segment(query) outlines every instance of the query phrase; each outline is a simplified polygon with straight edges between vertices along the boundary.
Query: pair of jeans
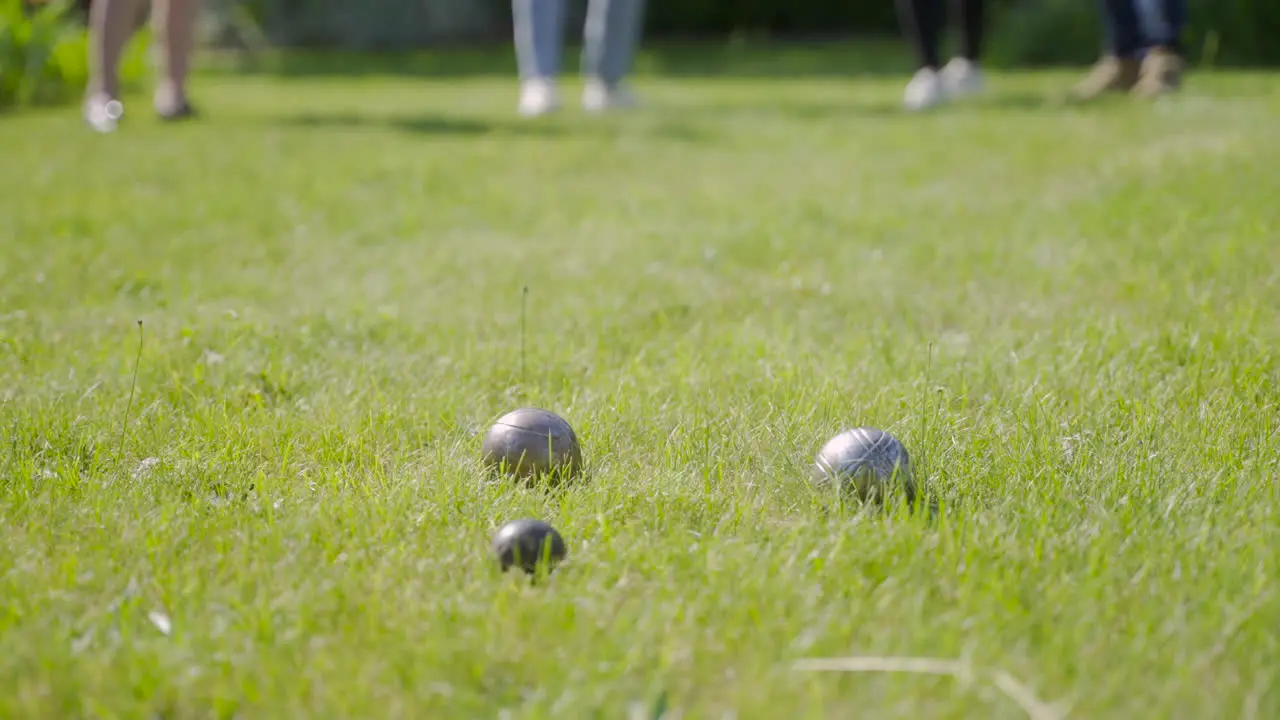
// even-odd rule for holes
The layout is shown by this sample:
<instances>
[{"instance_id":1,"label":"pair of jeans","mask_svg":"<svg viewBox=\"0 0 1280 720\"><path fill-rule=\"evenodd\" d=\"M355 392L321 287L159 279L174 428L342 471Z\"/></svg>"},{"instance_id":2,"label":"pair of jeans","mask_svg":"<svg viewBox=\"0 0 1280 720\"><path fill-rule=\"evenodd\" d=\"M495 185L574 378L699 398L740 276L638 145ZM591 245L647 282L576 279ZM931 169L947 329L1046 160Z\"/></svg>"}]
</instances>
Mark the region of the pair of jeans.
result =
<instances>
[{"instance_id":1,"label":"pair of jeans","mask_svg":"<svg viewBox=\"0 0 1280 720\"><path fill-rule=\"evenodd\" d=\"M1153 46L1166 46L1177 52L1181 51L1180 37L1186 22L1186 0L1102 0L1101 4L1107 33L1107 47L1109 52L1120 58L1135 58Z\"/></svg>"},{"instance_id":2,"label":"pair of jeans","mask_svg":"<svg viewBox=\"0 0 1280 720\"><path fill-rule=\"evenodd\" d=\"M645 0L589 0L584 28L584 45L581 64L583 75L598 78L611 85L620 81L629 69L641 33ZM512 0L516 50L520 77L524 79L554 77L559 71L564 39L565 0Z\"/></svg>"}]
</instances>

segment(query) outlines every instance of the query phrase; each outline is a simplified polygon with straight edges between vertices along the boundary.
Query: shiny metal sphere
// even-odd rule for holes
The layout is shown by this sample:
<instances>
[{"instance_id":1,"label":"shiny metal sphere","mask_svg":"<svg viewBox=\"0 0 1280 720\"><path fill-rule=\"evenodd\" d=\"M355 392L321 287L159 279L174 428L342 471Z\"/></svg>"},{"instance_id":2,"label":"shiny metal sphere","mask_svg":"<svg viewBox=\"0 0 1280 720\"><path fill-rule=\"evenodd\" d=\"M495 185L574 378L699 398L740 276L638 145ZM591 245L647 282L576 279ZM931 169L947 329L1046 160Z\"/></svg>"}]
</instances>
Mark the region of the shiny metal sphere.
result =
<instances>
[{"instance_id":1,"label":"shiny metal sphere","mask_svg":"<svg viewBox=\"0 0 1280 720\"><path fill-rule=\"evenodd\" d=\"M567 547L562 537L551 525L540 520L526 518L512 521L502 526L495 535L492 544L492 550L504 573L515 565L529 574L534 574L539 564L545 563L548 573L567 555Z\"/></svg>"},{"instance_id":2,"label":"shiny metal sphere","mask_svg":"<svg viewBox=\"0 0 1280 720\"><path fill-rule=\"evenodd\" d=\"M530 479L546 475L561 479L572 478L580 472L582 465L581 451L577 437L572 428L564 419L552 412L535 408L523 408L511 412L498 419L485 434L482 446L482 459L486 467L522 479Z\"/></svg>"},{"instance_id":3,"label":"shiny metal sphere","mask_svg":"<svg viewBox=\"0 0 1280 720\"><path fill-rule=\"evenodd\" d=\"M843 490L856 495L863 502L879 502L892 492L895 484L901 488L909 504L914 501L915 489L908 452L902 443L892 435L876 428L862 427L844 431L830 439L819 452L812 470L812 476L815 482L821 485L835 484Z\"/></svg>"}]
</instances>

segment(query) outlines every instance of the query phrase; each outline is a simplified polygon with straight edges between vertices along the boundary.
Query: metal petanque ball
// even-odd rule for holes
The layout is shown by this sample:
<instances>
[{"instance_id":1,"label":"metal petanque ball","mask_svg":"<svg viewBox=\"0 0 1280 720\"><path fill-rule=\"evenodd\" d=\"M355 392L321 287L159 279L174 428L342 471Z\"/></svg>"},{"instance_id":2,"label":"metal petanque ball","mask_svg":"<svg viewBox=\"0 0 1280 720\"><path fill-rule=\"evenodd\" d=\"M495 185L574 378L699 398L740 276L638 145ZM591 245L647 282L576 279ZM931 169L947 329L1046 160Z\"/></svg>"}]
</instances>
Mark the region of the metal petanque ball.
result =
<instances>
[{"instance_id":1,"label":"metal petanque ball","mask_svg":"<svg viewBox=\"0 0 1280 720\"><path fill-rule=\"evenodd\" d=\"M870 427L859 427L842 432L830 439L819 452L812 470L812 478L820 485L834 483L842 489L855 494L862 501L880 502L889 494L891 481L900 483L908 503L913 502L915 490L908 452L902 443L889 433Z\"/></svg>"},{"instance_id":2,"label":"metal petanque ball","mask_svg":"<svg viewBox=\"0 0 1280 720\"><path fill-rule=\"evenodd\" d=\"M535 408L523 408L511 412L499 418L486 432L482 445L483 462L486 467L526 480L542 475L552 475L561 478L572 478L580 472L582 464L581 451L577 437L569 423L555 413Z\"/></svg>"},{"instance_id":3,"label":"metal petanque ball","mask_svg":"<svg viewBox=\"0 0 1280 720\"><path fill-rule=\"evenodd\" d=\"M502 526L495 535L492 544L492 549L504 573L514 566L534 575L539 564L545 561L548 573L567 555L566 544L558 532L549 524L540 520L525 518L512 521Z\"/></svg>"}]
</instances>

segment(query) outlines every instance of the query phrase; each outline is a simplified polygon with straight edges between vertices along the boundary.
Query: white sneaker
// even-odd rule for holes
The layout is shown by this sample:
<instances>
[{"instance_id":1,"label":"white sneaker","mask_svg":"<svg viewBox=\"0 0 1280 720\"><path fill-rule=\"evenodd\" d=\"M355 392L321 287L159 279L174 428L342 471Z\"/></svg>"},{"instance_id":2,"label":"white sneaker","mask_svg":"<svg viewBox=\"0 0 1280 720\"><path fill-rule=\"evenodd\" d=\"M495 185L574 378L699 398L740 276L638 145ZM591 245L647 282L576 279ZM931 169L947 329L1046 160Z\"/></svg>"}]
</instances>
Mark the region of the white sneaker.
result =
<instances>
[{"instance_id":1,"label":"white sneaker","mask_svg":"<svg viewBox=\"0 0 1280 720\"><path fill-rule=\"evenodd\" d=\"M519 114L526 117L535 117L544 115L554 111L559 107L558 93L554 84L551 80L544 78L534 78L522 82L518 108Z\"/></svg>"},{"instance_id":2,"label":"white sneaker","mask_svg":"<svg viewBox=\"0 0 1280 720\"><path fill-rule=\"evenodd\" d=\"M628 109L637 106L637 100L629 90L620 84L616 84L611 86L598 78L590 78L585 84L582 96L582 105L585 111L592 113L600 113L615 109Z\"/></svg>"},{"instance_id":3,"label":"white sneaker","mask_svg":"<svg viewBox=\"0 0 1280 720\"><path fill-rule=\"evenodd\" d=\"M116 130L118 122L123 115L124 109L120 101L103 94L95 94L86 99L83 109L85 122L95 131L101 133L110 133Z\"/></svg>"},{"instance_id":4,"label":"white sneaker","mask_svg":"<svg viewBox=\"0 0 1280 720\"><path fill-rule=\"evenodd\" d=\"M913 77L906 87L903 101L904 105L908 110L915 111L923 110L944 102L946 98L940 74L931 68L921 68Z\"/></svg>"},{"instance_id":5,"label":"white sneaker","mask_svg":"<svg viewBox=\"0 0 1280 720\"><path fill-rule=\"evenodd\" d=\"M960 98L976 95L982 92L985 86L984 76L976 64L966 58L956 57L951 60L942 70L940 74L944 89L949 98Z\"/></svg>"}]
</instances>

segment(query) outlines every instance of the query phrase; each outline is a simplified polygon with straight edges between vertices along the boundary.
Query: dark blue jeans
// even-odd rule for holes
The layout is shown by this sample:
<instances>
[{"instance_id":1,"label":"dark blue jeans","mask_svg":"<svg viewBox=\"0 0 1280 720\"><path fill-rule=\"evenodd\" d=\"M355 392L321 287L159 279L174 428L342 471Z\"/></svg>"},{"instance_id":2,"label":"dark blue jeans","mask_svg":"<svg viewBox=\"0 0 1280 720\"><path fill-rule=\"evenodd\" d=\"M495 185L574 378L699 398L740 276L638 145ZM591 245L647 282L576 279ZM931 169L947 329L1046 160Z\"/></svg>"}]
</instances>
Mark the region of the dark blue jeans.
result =
<instances>
[{"instance_id":1,"label":"dark blue jeans","mask_svg":"<svg viewBox=\"0 0 1280 720\"><path fill-rule=\"evenodd\" d=\"M1119 57L1128 58L1138 57L1151 47L1159 45L1181 51L1180 37L1186 22L1186 0L1101 0L1104 19L1107 31L1107 46L1109 51Z\"/></svg>"}]
</instances>

